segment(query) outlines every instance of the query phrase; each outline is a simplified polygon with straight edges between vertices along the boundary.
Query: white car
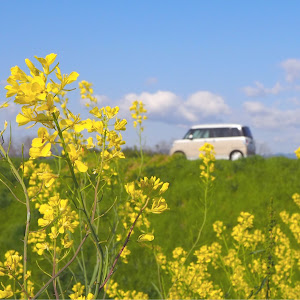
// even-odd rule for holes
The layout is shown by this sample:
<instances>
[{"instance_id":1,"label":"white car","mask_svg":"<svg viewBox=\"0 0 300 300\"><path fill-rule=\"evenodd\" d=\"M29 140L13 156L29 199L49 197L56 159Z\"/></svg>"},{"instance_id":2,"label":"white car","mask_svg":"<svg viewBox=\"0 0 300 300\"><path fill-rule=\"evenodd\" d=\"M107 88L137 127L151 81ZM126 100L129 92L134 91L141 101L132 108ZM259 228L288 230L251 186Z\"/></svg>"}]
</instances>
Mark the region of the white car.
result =
<instances>
[{"instance_id":1,"label":"white car","mask_svg":"<svg viewBox=\"0 0 300 300\"><path fill-rule=\"evenodd\" d=\"M228 159L235 160L255 154L255 143L250 130L249 127L238 124L211 124L207 125L198 125L191 127L182 139L174 141L169 155L178 154L183 154L186 158L191 160L199 158L199 148L203 146L205 142L213 145L216 153L216 159Z\"/></svg>"}]
</instances>

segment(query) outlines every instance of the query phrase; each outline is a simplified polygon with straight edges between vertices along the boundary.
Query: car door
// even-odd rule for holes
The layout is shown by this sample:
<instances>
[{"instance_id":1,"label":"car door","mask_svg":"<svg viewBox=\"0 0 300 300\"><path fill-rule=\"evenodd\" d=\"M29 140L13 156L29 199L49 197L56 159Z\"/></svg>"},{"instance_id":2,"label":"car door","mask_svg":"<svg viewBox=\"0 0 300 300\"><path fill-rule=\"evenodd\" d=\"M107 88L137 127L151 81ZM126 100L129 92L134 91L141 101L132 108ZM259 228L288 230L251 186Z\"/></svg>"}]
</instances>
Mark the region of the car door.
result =
<instances>
[{"instance_id":1,"label":"car door","mask_svg":"<svg viewBox=\"0 0 300 300\"><path fill-rule=\"evenodd\" d=\"M228 160L228 156L230 152L230 143L229 132L229 128L214 128L210 129L210 138L207 142L211 143L214 147L216 154L216 158L222 159L227 158Z\"/></svg>"},{"instance_id":2,"label":"car door","mask_svg":"<svg viewBox=\"0 0 300 300\"><path fill-rule=\"evenodd\" d=\"M194 130L191 137L191 141L189 149L189 153L192 158L195 159L199 158L200 151L199 150L204 144L210 140L210 136L209 138L210 133L208 128L200 128Z\"/></svg>"}]
</instances>

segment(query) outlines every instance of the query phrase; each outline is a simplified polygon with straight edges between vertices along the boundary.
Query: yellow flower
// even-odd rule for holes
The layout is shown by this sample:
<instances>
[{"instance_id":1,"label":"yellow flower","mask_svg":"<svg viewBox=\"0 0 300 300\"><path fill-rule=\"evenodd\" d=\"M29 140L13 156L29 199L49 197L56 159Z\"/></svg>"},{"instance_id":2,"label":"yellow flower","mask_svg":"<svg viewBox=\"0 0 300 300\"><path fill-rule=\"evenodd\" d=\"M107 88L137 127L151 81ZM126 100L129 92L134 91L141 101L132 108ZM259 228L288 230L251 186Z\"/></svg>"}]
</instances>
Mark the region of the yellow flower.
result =
<instances>
[{"instance_id":1,"label":"yellow flower","mask_svg":"<svg viewBox=\"0 0 300 300\"><path fill-rule=\"evenodd\" d=\"M202 160L202 164L200 166L201 174L200 172L200 177L202 181L208 183L212 182L215 178L212 174L214 170L214 166L215 156L214 146L208 143L206 143L199 149L200 153L199 156ZM205 152L203 153L200 152Z\"/></svg>"},{"instance_id":2,"label":"yellow flower","mask_svg":"<svg viewBox=\"0 0 300 300\"><path fill-rule=\"evenodd\" d=\"M151 210L152 213L159 214L168 209L168 206L164 198L160 197L161 198L155 198L153 201L152 207Z\"/></svg>"},{"instance_id":3,"label":"yellow flower","mask_svg":"<svg viewBox=\"0 0 300 300\"><path fill-rule=\"evenodd\" d=\"M154 239L154 235L151 233L145 233L147 234L143 234L138 237L138 242L144 242L153 241Z\"/></svg>"},{"instance_id":4,"label":"yellow flower","mask_svg":"<svg viewBox=\"0 0 300 300\"><path fill-rule=\"evenodd\" d=\"M13 293L11 285L7 285L9 286L4 287L6 286L3 286L4 289L2 290L0 290L0 298L2 299L9 298L13 296Z\"/></svg>"},{"instance_id":5,"label":"yellow flower","mask_svg":"<svg viewBox=\"0 0 300 300\"><path fill-rule=\"evenodd\" d=\"M213 225L213 230L217 233L217 237L221 237L222 232L225 230L226 230L226 226L224 226L222 221L216 221Z\"/></svg>"},{"instance_id":6,"label":"yellow flower","mask_svg":"<svg viewBox=\"0 0 300 300\"><path fill-rule=\"evenodd\" d=\"M298 159L299 158L300 160L300 146L295 152L295 153Z\"/></svg>"},{"instance_id":7,"label":"yellow flower","mask_svg":"<svg viewBox=\"0 0 300 300\"><path fill-rule=\"evenodd\" d=\"M89 149L96 147L95 146L93 142L93 138L91 137L90 136L87 140L87 143L86 148Z\"/></svg>"},{"instance_id":8,"label":"yellow flower","mask_svg":"<svg viewBox=\"0 0 300 300\"><path fill-rule=\"evenodd\" d=\"M77 169L81 172L87 172L88 168L80 159L80 150L76 150L75 146L73 144L69 144L67 150L71 161L76 165Z\"/></svg>"},{"instance_id":9,"label":"yellow flower","mask_svg":"<svg viewBox=\"0 0 300 300\"><path fill-rule=\"evenodd\" d=\"M49 69L50 65L54 62L57 56L57 54L52 53L43 58L42 58L35 56L36 59L42 64L44 72L48 75L49 73ZM29 62L29 65L27 64L31 71L34 70ZM29 61L30 63L29 59L26 63Z\"/></svg>"},{"instance_id":10,"label":"yellow flower","mask_svg":"<svg viewBox=\"0 0 300 300\"><path fill-rule=\"evenodd\" d=\"M110 119L114 118L119 111L119 107L117 106L113 108L109 107L111 106L108 106L101 108L102 113L109 119Z\"/></svg>"},{"instance_id":11,"label":"yellow flower","mask_svg":"<svg viewBox=\"0 0 300 300\"><path fill-rule=\"evenodd\" d=\"M78 283L74 285L72 289L74 292L74 293L69 295L70 299L79 300L83 300L87 299L90 300L94 299L94 295L92 293L88 293L87 297L86 297L83 295L85 287L85 286L80 283Z\"/></svg>"},{"instance_id":12,"label":"yellow flower","mask_svg":"<svg viewBox=\"0 0 300 300\"><path fill-rule=\"evenodd\" d=\"M294 193L292 197L297 206L300 207L300 195L297 193L295 193L295 195Z\"/></svg>"},{"instance_id":13,"label":"yellow flower","mask_svg":"<svg viewBox=\"0 0 300 300\"><path fill-rule=\"evenodd\" d=\"M130 106L130 111L133 111L133 113L131 113L131 115L134 120L133 124L135 129L139 123L139 128L140 132L142 132L144 128L142 126L142 120L146 120L148 116L142 115L148 111L144 108L144 105L142 101L137 101L137 100L133 102L131 108Z\"/></svg>"},{"instance_id":14,"label":"yellow flower","mask_svg":"<svg viewBox=\"0 0 300 300\"><path fill-rule=\"evenodd\" d=\"M39 173L37 174L41 177L39 178L44 181L45 185L46 188L47 186L47 188L51 186L59 176L55 174L47 172L43 172L45 173Z\"/></svg>"},{"instance_id":15,"label":"yellow flower","mask_svg":"<svg viewBox=\"0 0 300 300\"><path fill-rule=\"evenodd\" d=\"M57 131L53 134L50 136L46 128L42 127L38 129L38 137L33 139L32 143L32 147L30 148L29 153L30 157L34 158L41 157L46 157L51 156L51 145L55 140L58 134Z\"/></svg>"},{"instance_id":16,"label":"yellow flower","mask_svg":"<svg viewBox=\"0 0 300 300\"><path fill-rule=\"evenodd\" d=\"M119 130L118 131L122 130L126 130L126 127L125 127L127 123L127 121L128 120L124 119L120 121L117 119L114 126L115 130Z\"/></svg>"},{"instance_id":17,"label":"yellow flower","mask_svg":"<svg viewBox=\"0 0 300 300\"><path fill-rule=\"evenodd\" d=\"M92 83L90 83L86 81L81 81L79 84L80 92L82 99L89 99L91 102L96 104L97 102L97 98L91 95L93 94ZM88 107L90 106L90 103L88 103L84 104Z\"/></svg>"}]
</instances>

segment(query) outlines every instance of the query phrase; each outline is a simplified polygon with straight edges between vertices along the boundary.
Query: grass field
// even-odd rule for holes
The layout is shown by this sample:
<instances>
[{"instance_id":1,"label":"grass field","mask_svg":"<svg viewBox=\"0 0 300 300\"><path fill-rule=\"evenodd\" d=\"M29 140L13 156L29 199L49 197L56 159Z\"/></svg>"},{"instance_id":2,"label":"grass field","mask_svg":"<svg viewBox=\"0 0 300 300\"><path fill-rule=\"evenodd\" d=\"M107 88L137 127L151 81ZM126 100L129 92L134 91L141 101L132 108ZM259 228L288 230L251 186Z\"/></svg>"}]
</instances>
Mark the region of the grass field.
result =
<instances>
[{"instance_id":1,"label":"grass field","mask_svg":"<svg viewBox=\"0 0 300 300\"><path fill-rule=\"evenodd\" d=\"M208 216L200 241L199 246L212 243L216 238L211 225L217 220L222 220L228 229L232 229L240 212L244 211L255 215L254 223L256 228L265 229L268 222L267 208L271 199L273 199L276 221L281 224L279 212L285 210L291 213L295 212L297 208L291 197L293 193L300 192L300 161L282 157L264 158L256 156L236 161L217 161L215 168L216 181L210 194ZM188 250L194 242L203 219L203 197L202 189L199 179L199 167L200 161L188 161L179 157L171 157L164 155L146 156L142 176L150 176L155 175L165 182L169 182L170 186L165 195L170 210L161 215L152 215L150 219L155 231L155 239L153 243L161 246L166 256L170 255L174 248L180 246ZM137 237L133 236L128 245L132 252L128 259L128 264L119 263L114 277L123 288L141 290L147 293L153 298L158 298L152 283L157 284L157 269L153 254L146 247L141 247L135 242ZM4 185L0 184L0 234L1 256L7 250L12 248L21 251L22 247L22 240L25 224L25 207L15 200ZM139 164L136 157L132 157L121 161L119 167L120 180L124 183L136 179ZM0 173L11 181L15 183L8 166L1 162L0 167ZM125 197L125 193L121 191L112 189L108 194L106 201L109 203L116 195ZM12 185L17 196L21 194L19 188ZM15 164L19 165L21 160L15 159ZM291 236L292 245L296 243Z\"/></svg>"}]
</instances>

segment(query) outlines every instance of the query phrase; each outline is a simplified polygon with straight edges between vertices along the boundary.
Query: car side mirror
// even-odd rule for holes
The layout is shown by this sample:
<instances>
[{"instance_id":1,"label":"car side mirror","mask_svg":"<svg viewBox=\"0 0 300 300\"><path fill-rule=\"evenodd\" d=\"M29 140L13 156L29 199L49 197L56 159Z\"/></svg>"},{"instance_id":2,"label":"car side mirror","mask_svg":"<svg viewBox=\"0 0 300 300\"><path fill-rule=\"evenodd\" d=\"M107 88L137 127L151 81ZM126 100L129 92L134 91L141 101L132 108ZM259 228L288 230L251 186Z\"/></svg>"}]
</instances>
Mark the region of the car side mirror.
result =
<instances>
[{"instance_id":1,"label":"car side mirror","mask_svg":"<svg viewBox=\"0 0 300 300\"><path fill-rule=\"evenodd\" d=\"M193 140L193 135L191 134L187 137L191 140Z\"/></svg>"}]
</instances>

